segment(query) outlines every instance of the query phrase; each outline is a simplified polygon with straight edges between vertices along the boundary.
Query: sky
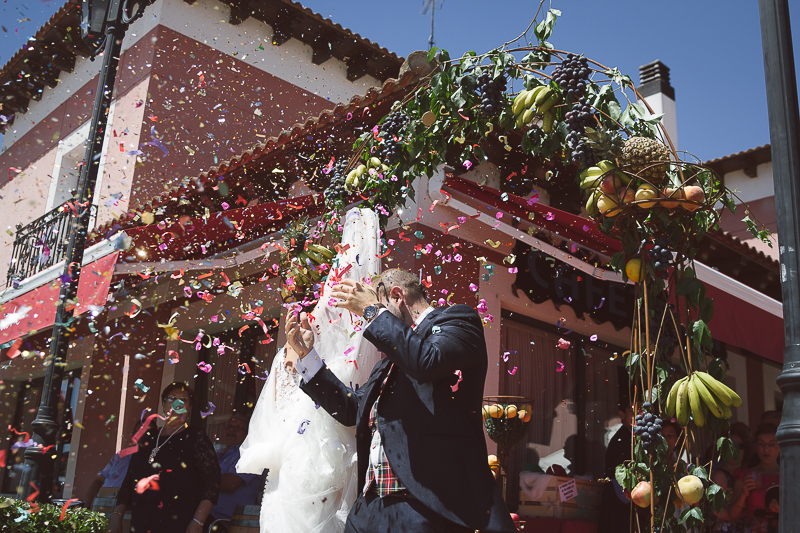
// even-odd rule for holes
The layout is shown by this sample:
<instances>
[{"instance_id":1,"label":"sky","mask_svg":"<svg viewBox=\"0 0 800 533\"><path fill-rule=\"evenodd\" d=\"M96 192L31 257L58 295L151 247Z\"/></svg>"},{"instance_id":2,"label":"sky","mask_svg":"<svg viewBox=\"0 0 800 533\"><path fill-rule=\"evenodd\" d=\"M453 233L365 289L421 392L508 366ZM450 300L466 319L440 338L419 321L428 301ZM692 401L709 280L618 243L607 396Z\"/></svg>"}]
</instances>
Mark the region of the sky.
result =
<instances>
[{"instance_id":1,"label":"sky","mask_svg":"<svg viewBox=\"0 0 800 533\"><path fill-rule=\"evenodd\" d=\"M552 0L544 4L563 11L550 41L556 48L582 54L609 67L616 67L638 82L638 67L658 59L669 67L676 98L679 147L706 161L769 143L769 133L758 3L754 0ZM481 53L497 47L521 34L534 15L539 4L534 0L437 0L435 8L435 46L447 49L452 58L471 50ZM401 56L427 48L430 34L430 13L422 14L424 0L369 1L365 0L301 0L303 5ZM4 0L0 6L0 65L4 65L63 4L62 0ZM800 51L800 2L791 0L796 72Z\"/></svg>"}]
</instances>

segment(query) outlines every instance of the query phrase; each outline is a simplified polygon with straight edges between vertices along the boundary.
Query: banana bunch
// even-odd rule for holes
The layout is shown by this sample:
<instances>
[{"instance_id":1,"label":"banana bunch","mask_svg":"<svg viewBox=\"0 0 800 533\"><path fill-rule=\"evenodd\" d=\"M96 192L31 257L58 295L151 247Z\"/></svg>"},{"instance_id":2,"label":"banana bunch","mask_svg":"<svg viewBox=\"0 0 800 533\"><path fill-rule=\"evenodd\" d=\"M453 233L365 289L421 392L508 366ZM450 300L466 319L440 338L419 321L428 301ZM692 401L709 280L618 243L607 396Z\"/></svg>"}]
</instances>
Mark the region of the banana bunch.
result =
<instances>
[{"instance_id":1,"label":"banana bunch","mask_svg":"<svg viewBox=\"0 0 800 533\"><path fill-rule=\"evenodd\" d=\"M286 276L294 279L294 292L284 286L281 290L281 295L285 301L289 301L292 297L293 293L299 293L303 292L322 280L325 272L318 267L323 264L328 263L334 258L334 252L324 246L318 244L306 243L305 249L294 252L292 252L289 261L289 266Z\"/></svg>"},{"instance_id":2,"label":"banana bunch","mask_svg":"<svg viewBox=\"0 0 800 533\"><path fill-rule=\"evenodd\" d=\"M389 171L390 167L382 163L380 159L376 157L371 157L367 162L367 164L362 164L350 171L346 177L344 187L347 193L357 189L366 182L366 176L368 176L371 169L375 169L375 171L384 173Z\"/></svg>"},{"instance_id":3,"label":"banana bunch","mask_svg":"<svg viewBox=\"0 0 800 533\"><path fill-rule=\"evenodd\" d=\"M738 394L729 387L714 378L706 372L695 371L689 376L683 378L675 383L669 392L666 403L666 415L671 416L676 416L678 423L684 426L688 425L690 413L697 427L702 427L708 418L709 412L715 417L727 419L732 417L730 406L737 407L741 405L742 401Z\"/></svg>"},{"instance_id":4,"label":"banana bunch","mask_svg":"<svg viewBox=\"0 0 800 533\"><path fill-rule=\"evenodd\" d=\"M514 100L512 106L512 110L516 118L516 124L519 129L531 122L536 115L541 116L543 121L542 125L542 129L545 133L549 133L552 129L555 119L555 112L554 107L560 100L560 94L546 85L542 85L530 90L523 90Z\"/></svg>"}]
</instances>

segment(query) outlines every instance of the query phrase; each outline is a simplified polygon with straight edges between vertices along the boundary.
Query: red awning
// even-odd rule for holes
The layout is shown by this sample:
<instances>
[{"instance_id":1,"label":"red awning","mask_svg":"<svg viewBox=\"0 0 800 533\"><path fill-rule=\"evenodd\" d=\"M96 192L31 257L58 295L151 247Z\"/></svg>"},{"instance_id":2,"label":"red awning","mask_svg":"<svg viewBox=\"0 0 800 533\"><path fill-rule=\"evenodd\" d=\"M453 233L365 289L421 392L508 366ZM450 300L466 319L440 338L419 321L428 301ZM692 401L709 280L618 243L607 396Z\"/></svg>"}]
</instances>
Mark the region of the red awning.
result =
<instances>
[{"instance_id":1,"label":"red awning","mask_svg":"<svg viewBox=\"0 0 800 533\"><path fill-rule=\"evenodd\" d=\"M4 329L0 330L0 344L13 340L51 326L54 324L61 283L60 277L55 280L17 297L10 301L0 305L0 320L9 319L12 312L21 314L19 320L9 320ZM78 304L75 310L76 315L84 313L91 306L104 306L119 253L115 252L82 267L77 296Z\"/></svg>"},{"instance_id":2,"label":"red awning","mask_svg":"<svg viewBox=\"0 0 800 533\"><path fill-rule=\"evenodd\" d=\"M480 187L472 182L449 175L444 184L445 190L458 194L458 199L473 208L486 213L501 212L522 219L603 254L610 255L622 249L620 241L600 233L595 222L552 207L538 204L512 194L505 195L490 187ZM783 364L784 326L782 317L747 300L744 291L756 291L741 284L741 296L724 290L706 281L707 296L714 300L714 316L709 325L714 339L741 348L778 363ZM716 273L717 277L724 278L722 274Z\"/></svg>"},{"instance_id":3,"label":"red awning","mask_svg":"<svg viewBox=\"0 0 800 533\"><path fill-rule=\"evenodd\" d=\"M161 259L169 261L198 259L212 255L268 235L283 227L299 216L316 217L325 212L326 208L321 194L311 194L305 196L211 213L208 217L195 217L181 223L166 224L162 222L124 230L132 240L133 259L126 258L126 262L151 261Z\"/></svg>"}]
</instances>

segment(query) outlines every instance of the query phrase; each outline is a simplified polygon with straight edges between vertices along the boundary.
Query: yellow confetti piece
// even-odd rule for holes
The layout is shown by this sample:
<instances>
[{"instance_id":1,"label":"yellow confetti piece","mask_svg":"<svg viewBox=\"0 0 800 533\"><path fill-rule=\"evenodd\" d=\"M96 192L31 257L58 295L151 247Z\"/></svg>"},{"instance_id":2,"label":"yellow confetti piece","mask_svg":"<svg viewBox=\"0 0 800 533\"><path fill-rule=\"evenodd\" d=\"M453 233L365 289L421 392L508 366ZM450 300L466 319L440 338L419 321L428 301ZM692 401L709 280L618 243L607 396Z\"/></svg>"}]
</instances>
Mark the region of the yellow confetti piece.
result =
<instances>
[{"instance_id":1,"label":"yellow confetti piece","mask_svg":"<svg viewBox=\"0 0 800 533\"><path fill-rule=\"evenodd\" d=\"M501 242L500 241L496 241L496 242L489 239L485 240L487 241L483 241L488 244L494 248L498 248L501 244Z\"/></svg>"}]
</instances>

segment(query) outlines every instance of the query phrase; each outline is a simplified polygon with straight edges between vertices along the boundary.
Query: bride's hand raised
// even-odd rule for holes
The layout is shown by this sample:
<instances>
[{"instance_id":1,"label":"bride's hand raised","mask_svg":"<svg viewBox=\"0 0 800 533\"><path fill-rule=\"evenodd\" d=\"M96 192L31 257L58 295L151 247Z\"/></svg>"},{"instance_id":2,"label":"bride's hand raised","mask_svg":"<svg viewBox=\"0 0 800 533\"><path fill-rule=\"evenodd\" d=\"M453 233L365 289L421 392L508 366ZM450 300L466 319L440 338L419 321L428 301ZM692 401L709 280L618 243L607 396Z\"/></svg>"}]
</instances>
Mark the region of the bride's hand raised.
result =
<instances>
[{"instance_id":1,"label":"bride's hand raised","mask_svg":"<svg viewBox=\"0 0 800 533\"><path fill-rule=\"evenodd\" d=\"M287 339L287 345L293 349L298 355L301 358L305 357L311 350L314 344L314 335L309 323L307 313L303 312L298 315L294 310L290 309L285 318L285 331Z\"/></svg>"}]
</instances>

